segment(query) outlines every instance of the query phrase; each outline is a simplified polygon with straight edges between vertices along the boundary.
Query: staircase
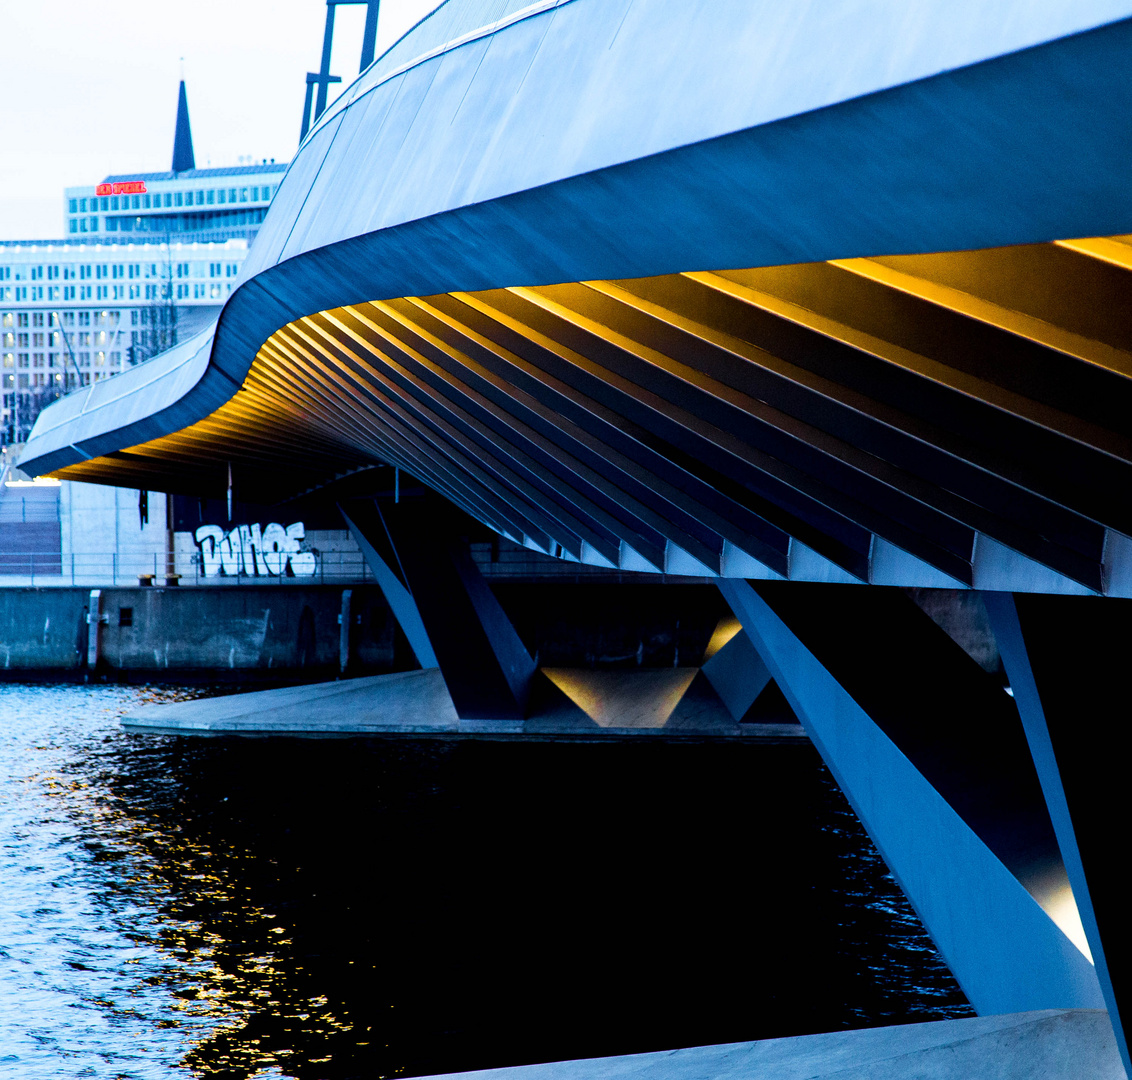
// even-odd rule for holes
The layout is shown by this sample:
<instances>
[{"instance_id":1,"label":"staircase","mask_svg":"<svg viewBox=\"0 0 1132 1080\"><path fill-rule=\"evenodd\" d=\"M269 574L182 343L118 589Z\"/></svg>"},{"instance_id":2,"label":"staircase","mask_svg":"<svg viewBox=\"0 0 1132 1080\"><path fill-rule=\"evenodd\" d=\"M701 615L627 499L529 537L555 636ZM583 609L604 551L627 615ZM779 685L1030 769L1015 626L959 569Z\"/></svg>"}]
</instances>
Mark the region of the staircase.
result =
<instances>
[{"instance_id":1,"label":"staircase","mask_svg":"<svg viewBox=\"0 0 1132 1080\"><path fill-rule=\"evenodd\" d=\"M8 481L6 467L0 477L0 575L61 574L61 535L59 511L60 488L57 482Z\"/></svg>"}]
</instances>

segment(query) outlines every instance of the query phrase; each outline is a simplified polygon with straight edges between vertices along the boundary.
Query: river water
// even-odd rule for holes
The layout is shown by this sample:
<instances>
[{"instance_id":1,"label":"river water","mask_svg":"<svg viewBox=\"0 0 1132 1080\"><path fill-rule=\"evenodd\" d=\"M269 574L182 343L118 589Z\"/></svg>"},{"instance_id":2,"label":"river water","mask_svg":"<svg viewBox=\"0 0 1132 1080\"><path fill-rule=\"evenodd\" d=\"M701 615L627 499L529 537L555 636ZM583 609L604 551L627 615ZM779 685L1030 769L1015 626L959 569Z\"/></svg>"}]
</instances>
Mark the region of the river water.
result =
<instances>
[{"instance_id":1,"label":"river water","mask_svg":"<svg viewBox=\"0 0 1132 1080\"><path fill-rule=\"evenodd\" d=\"M143 701L179 696L175 691L130 687L0 685L0 1076L21 1078L297 1078L319 1080L402 1076L969 1015L965 1000L809 745L524 744L174 737L125 734L116 718Z\"/></svg>"}]
</instances>

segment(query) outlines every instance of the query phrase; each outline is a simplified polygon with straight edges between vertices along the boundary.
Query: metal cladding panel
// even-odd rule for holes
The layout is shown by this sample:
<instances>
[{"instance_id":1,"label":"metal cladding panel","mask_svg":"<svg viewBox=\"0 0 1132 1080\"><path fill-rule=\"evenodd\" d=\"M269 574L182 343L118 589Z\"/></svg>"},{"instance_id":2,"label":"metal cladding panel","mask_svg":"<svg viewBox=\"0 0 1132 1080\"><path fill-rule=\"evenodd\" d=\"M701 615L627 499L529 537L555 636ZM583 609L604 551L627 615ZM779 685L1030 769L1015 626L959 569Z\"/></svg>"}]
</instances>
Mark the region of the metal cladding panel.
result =
<instances>
[{"instance_id":1,"label":"metal cladding panel","mask_svg":"<svg viewBox=\"0 0 1132 1080\"><path fill-rule=\"evenodd\" d=\"M462 73L469 90L455 119L443 98L412 116L413 126L428 130L429 159L437 172L423 185L386 159L411 207L400 213L401 199L383 200L384 214L369 227L384 227L801 114L1035 46L1132 15L1132 6L1125 2L980 4L975 0L906 4L893 0L865 4L781 3L776 0L717 0L709 5L681 0L574 0L556 4L446 4L361 76L323 123L359 106L373 89L408 66L445 66ZM522 86L504 111L490 91L481 98L471 84L509 85L518 76ZM492 153L460 165L471 133L492 130ZM512 42L529 39L533 27L539 39L533 64ZM503 14L524 8L518 21L493 26L488 12ZM465 193L463 203L443 198L448 191ZM455 44L434 56L439 39ZM463 182L469 170L479 178L474 185Z\"/></svg>"},{"instance_id":2,"label":"metal cladding panel","mask_svg":"<svg viewBox=\"0 0 1132 1080\"><path fill-rule=\"evenodd\" d=\"M24 450L29 457L65 452L69 460L60 460L60 466L102 452L85 446L91 440L102 440L113 450L165 434L171 426L195 419L198 411L184 404L186 398L201 390L201 381L207 371L215 330L213 326L147 363L134 368L113 379L96 383L66 396L41 415ZM210 411L220 405L230 394L212 394L200 407ZM75 452L74 445L83 446L84 453Z\"/></svg>"},{"instance_id":3,"label":"metal cladding panel","mask_svg":"<svg viewBox=\"0 0 1132 1080\"><path fill-rule=\"evenodd\" d=\"M336 121L320 128L318 132L308 137L301 153L296 156L279 185L268 212L241 268L241 278L245 281L252 279L260 271L277 263L297 222L303 211L312 185L322 166L338 126Z\"/></svg>"}]
</instances>

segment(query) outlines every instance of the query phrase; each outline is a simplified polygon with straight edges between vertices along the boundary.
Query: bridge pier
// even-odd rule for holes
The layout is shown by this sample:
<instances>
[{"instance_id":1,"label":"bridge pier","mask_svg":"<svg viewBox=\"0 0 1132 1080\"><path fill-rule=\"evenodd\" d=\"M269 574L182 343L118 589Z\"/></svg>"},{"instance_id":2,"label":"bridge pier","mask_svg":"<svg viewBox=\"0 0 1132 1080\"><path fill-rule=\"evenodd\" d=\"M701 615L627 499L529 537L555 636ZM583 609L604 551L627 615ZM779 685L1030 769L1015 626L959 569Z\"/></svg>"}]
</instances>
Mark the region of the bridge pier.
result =
<instances>
[{"instance_id":1,"label":"bridge pier","mask_svg":"<svg viewBox=\"0 0 1132 1080\"><path fill-rule=\"evenodd\" d=\"M442 510L424 500L408 499L382 508L372 499L341 508L348 524L402 626L422 667L439 666L460 720L524 720L535 665L511 623L468 554L442 520Z\"/></svg>"},{"instance_id":2,"label":"bridge pier","mask_svg":"<svg viewBox=\"0 0 1132 1080\"><path fill-rule=\"evenodd\" d=\"M1127 665L1132 646L1129 602L1095 598L993 593L984 598L1058 839L1126 1072L1132 1077L1132 1063L1119 1007L1129 992L1129 941L1126 907L1125 861L1113 858L1114 826L1127 817L1127 759L1124 728L1112 714L1116 708L1127 711Z\"/></svg>"},{"instance_id":3,"label":"bridge pier","mask_svg":"<svg viewBox=\"0 0 1132 1080\"><path fill-rule=\"evenodd\" d=\"M1054 828L1014 704L993 676L987 674L899 590L724 580L721 590L978 1013L986 1015L1049 1008L1100 1008L1105 1003L1079 921Z\"/></svg>"}]
</instances>

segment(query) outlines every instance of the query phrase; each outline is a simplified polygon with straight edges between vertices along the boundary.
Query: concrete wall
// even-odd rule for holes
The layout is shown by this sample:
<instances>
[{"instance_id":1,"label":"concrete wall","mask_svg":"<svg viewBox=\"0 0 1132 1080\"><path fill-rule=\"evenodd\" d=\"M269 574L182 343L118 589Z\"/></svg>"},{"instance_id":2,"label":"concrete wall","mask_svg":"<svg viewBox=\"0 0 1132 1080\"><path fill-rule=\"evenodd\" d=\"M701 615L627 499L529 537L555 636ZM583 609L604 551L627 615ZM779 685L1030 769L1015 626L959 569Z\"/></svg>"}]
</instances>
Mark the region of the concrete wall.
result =
<instances>
[{"instance_id":1,"label":"concrete wall","mask_svg":"<svg viewBox=\"0 0 1132 1080\"><path fill-rule=\"evenodd\" d=\"M363 562L360 550L350 533L344 529L328 530L308 529L300 546L300 551L315 551L327 557L325 563L328 576L351 568L360 573ZM196 561L200 551L193 531L178 531L174 533L175 571L186 581L197 581L202 571ZM291 524L293 516L277 515L285 525ZM226 529L230 527L221 522L214 522ZM259 524L266 525L270 519L265 519Z\"/></svg>"},{"instance_id":2,"label":"concrete wall","mask_svg":"<svg viewBox=\"0 0 1132 1080\"><path fill-rule=\"evenodd\" d=\"M144 565L152 573L155 555L158 560L160 572L164 570L163 558L166 547L166 495L158 492L148 492L148 522L143 527L139 514L139 489L109 487L102 485L62 481L59 504L62 558L65 573L69 571L71 556L75 557L77 573L88 572L94 568L97 557L117 554L121 568L128 574L139 573Z\"/></svg>"},{"instance_id":3,"label":"concrete wall","mask_svg":"<svg viewBox=\"0 0 1132 1080\"><path fill-rule=\"evenodd\" d=\"M100 629L100 669L139 672L229 671L246 673L337 672L339 661L339 623L343 589L332 586L256 586L182 589L134 587L103 588L100 609L108 618ZM11 672L82 671L86 665L88 588L0 589L0 670ZM355 586L351 606L351 669L357 673L393 670L395 662L395 625L379 589Z\"/></svg>"}]
</instances>

